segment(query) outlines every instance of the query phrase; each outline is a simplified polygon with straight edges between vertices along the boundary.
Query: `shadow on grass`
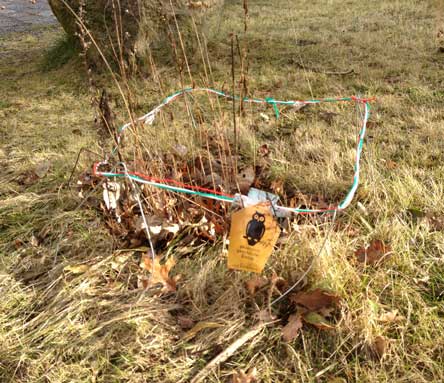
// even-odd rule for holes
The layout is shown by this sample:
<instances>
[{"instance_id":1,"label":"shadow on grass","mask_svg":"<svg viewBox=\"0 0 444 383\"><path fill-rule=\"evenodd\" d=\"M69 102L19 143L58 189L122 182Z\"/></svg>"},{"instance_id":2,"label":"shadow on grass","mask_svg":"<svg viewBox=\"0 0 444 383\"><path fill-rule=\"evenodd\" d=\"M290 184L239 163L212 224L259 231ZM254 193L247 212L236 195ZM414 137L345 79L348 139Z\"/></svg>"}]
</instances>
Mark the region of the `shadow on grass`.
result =
<instances>
[{"instance_id":1,"label":"shadow on grass","mask_svg":"<svg viewBox=\"0 0 444 383\"><path fill-rule=\"evenodd\" d=\"M55 42L44 55L43 59L41 63L41 69L46 72L58 69L62 67L66 64L72 59L77 56L80 51L79 45L75 38L66 34L65 34L55 41Z\"/></svg>"}]
</instances>

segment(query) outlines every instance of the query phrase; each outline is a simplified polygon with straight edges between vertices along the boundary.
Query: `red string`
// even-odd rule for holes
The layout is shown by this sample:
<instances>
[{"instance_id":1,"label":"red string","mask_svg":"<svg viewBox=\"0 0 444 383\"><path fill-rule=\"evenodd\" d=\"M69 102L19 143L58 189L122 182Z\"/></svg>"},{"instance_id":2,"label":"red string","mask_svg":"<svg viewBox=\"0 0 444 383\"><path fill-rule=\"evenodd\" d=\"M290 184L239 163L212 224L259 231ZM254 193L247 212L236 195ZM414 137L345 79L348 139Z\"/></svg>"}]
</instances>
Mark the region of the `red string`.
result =
<instances>
[{"instance_id":1,"label":"red string","mask_svg":"<svg viewBox=\"0 0 444 383\"><path fill-rule=\"evenodd\" d=\"M376 97L365 98L361 98L354 96L349 97L354 101L363 103L372 102L376 100Z\"/></svg>"},{"instance_id":2,"label":"red string","mask_svg":"<svg viewBox=\"0 0 444 383\"><path fill-rule=\"evenodd\" d=\"M230 194L208 188L186 184L176 180L167 178L163 179L151 176L149 176L139 172L128 172L129 176L130 175L136 176L145 180L158 183L167 185L172 184L183 188L210 193L231 198L234 198L234 196ZM93 167L93 174L97 176L97 175L101 175L102 172L99 172L97 169L101 163L96 163ZM126 173L117 171L116 174L122 175L126 175Z\"/></svg>"}]
</instances>

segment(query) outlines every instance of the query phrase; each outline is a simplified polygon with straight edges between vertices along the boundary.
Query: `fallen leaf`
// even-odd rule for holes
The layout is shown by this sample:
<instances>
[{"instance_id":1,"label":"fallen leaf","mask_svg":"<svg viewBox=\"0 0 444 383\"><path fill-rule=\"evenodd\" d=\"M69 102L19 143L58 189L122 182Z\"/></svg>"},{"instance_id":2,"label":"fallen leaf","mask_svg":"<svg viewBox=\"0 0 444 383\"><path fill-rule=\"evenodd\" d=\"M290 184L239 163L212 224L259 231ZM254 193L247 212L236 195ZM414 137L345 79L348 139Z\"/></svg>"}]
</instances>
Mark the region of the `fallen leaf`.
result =
<instances>
[{"instance_id":1,"label":"fallen leaf","mask_svg":"<svg viewBox=\"0 0 444 383\"><path fill-rule=\"evenodd\" d=\"M277 318L277 316L273 315L270 310L266 309L263 309L255 313L255 318L261 323L267 323L275 321Z\"/></svg>"},{"instance_id":2,"label":"fallen leaf","mask_svg":"<svg viewBox=\"0 0 444 383\"><path fill-rule=\"evenodd\" d=\"M284 182L281 178L280 180L276 180L272 181L271 185L270 186L271 190L276 194L281 194L284 190Z\"/></svg>"},{"instance_id":3,"label":"fallen leaf","mask_svg":"<svg viewBox=\"0 0 444 383\"><path fill-rule=\"evenodd\" d=\"M334 329L334 326L327 321L323 316L318 313L314 312L309 312L304 314L302 318L303 318L304 322L305 322L314 326L319 329L324 330L329 330Z\"/></svg>"},{"instance_id":4,"label":"fallen leaf","mask_svg":"<svg viewBox=\"0 0 444 383\"><path fill-rule=\"evenodd\" d=\"M195 323L190 317L181 315L177 317L177 321L180 327L184 330L188 330L192 328L193 327Z\"/></svg>"},{"instance_id":5,"label":"fallen leaf","mask_svg":"<svg viewBox=\"0 0 444 383\"><path fill-rule=\"evenodd\" d=\"M219 328L224 326L223 325L219 323L213 322L199 322L183 336L182 340L187 341L191 340L193 338L201 331L205 329L215 328Z\"/></svg>"},{"instance_id":6,"label":"fallen leaf","mask_svg":"<svg viewBox=\"0 0 444 383\"><path fill-rule=\"evenodd\" d=\"M249 166L239 171L236 178L239 189L242 194L247 194L247 193L254 181L255 177L255 171L253 167Z\"/></svg>"},{"instance_id":7,"label":"fallen leaf","mask_svg":"<svg viewBox=\"0 0 444 383\"><path fill-rule=\"evenodd\" d=\"M36 247L38 247L40 243L39 239L34 235L33 234L30 238L30 242L31 246Z\"/></svg>"},{"instance_id":8,"label":"fallen leaf","mask_svg":"<svg viewBox=\"0 0 444 383\"><path fill-rule=\"evenodd\" d=\"M306 103L296 101L293 105L292 107L293 111L298 111L306 107L308 107L308 104L304 104Z\"/></svg>"},{"instance_id":9,"label":"fallen leaf","mask_svg":"<svg viewBox=\"0 0 444 383\"><path fill-rule=\"evenodd\" d=\"M387 259L391 251L391 247L380 240L374 240L369 247L365 248L361 248L356 251L355 254L359 262L368 264L369 265L373 265Z\"/></svg>"},{"instance_id":10,"label":"fallen leaf","mask_svg":"<svg viewBox=\"0 0 444 383\"><path fill-rule=\"evenodd\" d=\"M425 217L426 222L433 231L443 231L444 229L444 217L435 215L430 213L428 213Z\"/></svg>"},{"instance_id":11,"label":"fallen leaf","mask_svg":"<svg viewBox=\"0 0 444 383\"><path fill-rule=\"evenodd\" d=\"M257 381L257 371L256 367L252 367L246 374L244 371L240 370L233 373L231 382L234 383L253 383Z\"/></svg>"},{"instance_id":12,"label":"fallen leaf","mask_svg":"<svg viewBox=\"0 0 444 383\"><path fill-rule=\"evenodd\" d=\"M168 292L176 291L176 284L178 277L173 278L169 277L170 270L175 264L174 258L169 258L164 264L160 264L161 257L156 256L153 263L151 255L146 255L142 257L142 262L141 267L150 272L151 276L149 280L148 287L150 287L160 283L163 287L162 290Z\"/></svg>"},{"instance_id":13,"label":"fallen leaf","mask_svg":"<svg viewBox=\"0 0 444 383\"><path fill-rule=\"evenodd\" d=\"M331 126L333 124L334 120L338 115L338 113L331 112L327 111L323 111L319 113L319 115L327 124Z\"/></svg>"},{"instance_id":14,"label":"fallen leaf","mask_svg":"<svg viewBox=\"0 0 444 383\"><path fill-rule=\"evenodd\" d=\"M420 285L427 285L430 279L430 276L426 275L420 278L413 278L414 283Z\"/></svg>"},{"instance_id":15,"label":"fallen leaf","mask_svg":"<svg viewBox=\"0 0 444 383\"><path fill-rule=\"evenodd\" d=\"M326 318L331 316L335 309L334 307L323 307L316 311L319 313L319 314Z\"/></svg>"},{"instance_id":16,"label":"fallen leaf","mask_svg":"<svg viewBox=\"0 0 444 383\"><path fill-rule=\"evenodd\" d=\"M290 316L287 324L283 327L282 332L283 337L284 341L289 342L290 342L295 339L299 335L299 331L302 327L303 325L302 321L302 317L300 313L295 313Z\"/></svg>"},{"instance_id":17,"label":"fallen leaf","mask_svg":"<svg viewBox=\"0 0 444 383\"><path fill-rule=\"evenodd\" d=\"M260 115L261 118L265 121L269 121L270 119L265 113L261 112Z\"/></svg>"},{"instance_id":18,"label":"fallen leaf","mask_svg":"<svg viewBox=\"0 0 444 383\"><path fill-rule=\"evenodd\" d=\"M267 144L264 144L260 146L258 150L258 155L262 157L266 157L270 154L270 150Z\"/></svg>"},{"instance_id":19,"label":"fallen leaf","mask_svg":"<svg viewBox=\"0 0 444 383\"><path fill-rule=\"evenodd\" d=\"M273 273L271 279L271 286L270 288L272 295L274 291L276 288L278 292L281 293L286 290L287 290L288 286L288 282L283 278L279 276L274 272Z\"/></svg>"},{"instance_id":20,"label":"fallen leaf","mask_svg":"<svg viewBox=\"0 0 444 383\"><path fill-rule=\"evenodd\" d=\"M259 276L255 276L250 279L246 281L246 288L250 295L253 296L256 294L257 290L261 289L263 287L268 283L268 279Z\"/></svg>"},{"instance_id":21,"label":"fallen leaf","mask_svg":"<svg viewBox=\"0 0 444 383\"><path fill-rule=\"evenodd\" d=\"M121 272L128 260L131 256L131 253L119 253L113 257L110 264L112 269L118 272Z\"/></svg>"},{"instance_id":22,"label":"fallen leaf","mask_svg":"<svg viewBox=\"0 0 444 383\"><path fill-rule=\"evenodd\" d=\"M39 179L38 175L33 171L28 170L28 171L25 172L18 176L17 181L20 185L28 186L32 185L38 181Z\"/></svg>"},{"instance_id":23,"label":"fallen leaf","mask_svg":"<svg viewBox=\"0 0 444 383\"><path fill-rule=\"evenodd\" d=\"M107 182L103 184L103 198L106 206L108 210L117 208L117 202L120 198L120 184L116 182Z\"/></svg>"},{"instance_id":24,"label":"fallen leaf","mask_svg":"<svg viewBox=\"0 0 444 383\"><path fill-rule=\"evenodd\" d=\"M386 163L386 165L387 169L392 170L396 169L398 166L399 165L395 162L391 160L388 160Z\"/></svg>"},{"instance_id":25,"label":"fallen leaf","mask_svg":"<svg viewBox=\"0 0 444 383\"><path fill-rule=\"evenodd\" d=\"M180 144L176 144L173 148L176 154L177 154L181 157L185 157L186 156L188 152L188 148L185 146Z\"/></svg>"},{"instance_id":26,"label":"fallen leaf","mask_svg":"<svg viewBox=\"0 0 444 383\"><path fill-rule=\"evenodd\" d=\"M205 2L199 1L191 1L188 3L188 7L191 9L197 9L208 8L208 6Z\"/></svg>"},{"instance_id":27,"label":"fallen leaf","mask_svg":"<svg viewBox=\"0 0 444 383\"><path fill-rule=\"evenodd\" d=\"M299 292L295 294L290 294L290 301L296 304L301 305L305 307L311 311L316 311L320 309L337 305L340 301L341 298L337 295L331 292L323 290L319 288L308 292Z\"/></svg>"},{"instance_id":28,"label":"fallen leaf","mask_svg":"<svg viewBox=\"0 0 444 383\"><path fill-rule=\"evenodd\" d=\"M387 341L385 337L381 336L376 336L373 342L372 347L373 350L375 354L379 359L383 358L387 350Z\"/></svg>"},{"instance_id":29,"label":"fallen leaf","mask_svg":"<svg viewBox=\"0 0 444 383\"><path fill-rule=\"evenodd\" d=\"M379 316L378 321L384 323L391 323L400 322L406 319L405 318L405 317L401 315L398 315L398 311L396 308L395 310L383 313Z\"/></svg>"},{"instance_id":30,"label":"fallen leaf","mask_svg":"<svg viewBox=\"0 0 444 383\"><path fill-rule=\"evenodd\" d=\"M40 178L41 178L45 177L49 170L51 166L51 163L48 161L43 161L39 163L38 163L35 168L34 171L36 175Z\"/></svg>"}]
</instances>

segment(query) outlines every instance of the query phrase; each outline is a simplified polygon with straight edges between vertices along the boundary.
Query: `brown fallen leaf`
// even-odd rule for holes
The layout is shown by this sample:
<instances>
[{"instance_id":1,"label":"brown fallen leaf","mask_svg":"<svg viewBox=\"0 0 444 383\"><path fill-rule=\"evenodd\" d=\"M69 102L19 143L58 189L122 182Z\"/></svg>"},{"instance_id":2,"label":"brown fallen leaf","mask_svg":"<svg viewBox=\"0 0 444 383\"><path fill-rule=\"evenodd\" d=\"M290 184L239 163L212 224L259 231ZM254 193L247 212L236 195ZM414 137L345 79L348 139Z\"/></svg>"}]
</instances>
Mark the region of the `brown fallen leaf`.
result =
<instances>
[{"instance_id":1,"label":"brown fallen leaf","mask_svg":"<svg viewBox=\"0 0 444 383\"><path fill-rule=\"evenodd\" d=\"M391 247L383 242L382 240L374 240L369 247L365 248L361 248L356 251L355 254L359 262L368 264L369 265L374 265L379 263L387 259L391 252Z\"/></svg>"},{"instance_id":2,"label":"brown fallen leaf","mask_svg":"<svg viewBox=\"0 0 444 383\"><path fill-rule=\"evenodd\" d=\"M256 320L260 323L269 323L274 321L278 318L269 310L267 309L264 309L260 310L254 314Z\"/></svg>"},{"instance_id":3,"label":"brown fallen leaf","mask_svg":"<svg viewBox=\"0 0 444 383\"><path fill-rule=\"evenodd\" d=\"M25 243L21 240L17 238L17 239L14 240L14 245L17 250L23 246L24 244Z\"/></svg>"},{"instance_id":4,"label":"brown fallen leaf","mask_svg":"<svg viewBox=\"0 0 444 383\"><path fill-rule=\"evenodd\" d=\"M246 374L244 371L240 370L233 373L231 383L252 383L257 382L257 371L256 367L252 367Z\"/></svg>"},{"instance_id":5,"label":"brown fallen leaf","mask_svg":"<svg viewBox=\"0 0 444 383\"><path fill-rule=\"evenodd\" d=\"M303 326L302 317L300 313L296 313L291 315L290 316L288 322L282 329L282 335L285 342L290 342L296 338L298 337L300 330Z\"/></svg>"},{"instance_id":6,"label":"brown fallen leaf","mask_svg":"<svg viewBox=\"0 0 444 383\"><path fill-rule=\"evenodd\" d=\"M395 310L383 313L379 316L378 321L384 323L393 323L400 322L406 319L405 318L405 317L401 315L398 315L398 311L396 308Z\"/></svg>"},{"instance_id":7,"label":"brown fallen leaf","mask_svg":"<svg viewBox=\"0 0 444 383\"><path fill-rule=\"evenodd\" d=\"M178 279L178 275L174 278L169 277L169 273L171 269L175 264L175 260L173 258L169 258L164 264L160 264L160 260L161 258L157 256L154 260L154 265L151 256L145 255L142 259L141 267L151 273L151 276L149 280L148 287L154 286L159 283L163 286L162 291L169 292L176 291L176 283Z\"/></svg>"},{"instance_id":8,"label":"brown fallen leaf","mask_svg":"<svg viewBox=\"0 0 444 383\"><path fill-rule=\"evenodd\" d=\"M317 328L323 330L329 330L334 329L334 326L327 321L323 316L315 312L309 312L304 314L302 318L303 318L304 322L305 322L312 325Z\"/></svg>"},{"instance_id":9,"label":"brown fallen leaf","mask_svg":"<svg viewBox=\"0 0 444 383\"><path fill-rule=\"evenodd\" d=\"M323 290L319 288L308 292L299 292L295 294L291 294L289 298L291 302L305 307L311 311L316 311L325 308L337 305L340 301L341 298L337 295L331 292Z\"/></svg>"},{"instance_id":10,"label":"brown fallen leaf","mask_svg":"<svg viewBox=\"0 0 444 383\"><path fill-rule=\"evenodd\" d=\"M36 165L34 171L36 175L40 178L41 178L45 177L49 170L50 170L51 164L49 161L42 161Z\"/></svg>"},{"instance_id":11,"label":"brown fallen leaf","mask_svg":"<svg viewBox=\"0 0 444 383\"><path fill-rule=\"evenodd\" d=\"M271 279L271 285L270 289L272 295L274 291L277 290L277 292L281 293L286 290L287 290L288 286L288 282L283 278L279 276L274 272L273 273Z\"/></svg>"},{"instance_id":12,"label":"brown fallen leaf","mask_svg":"<svg viewBox=\"0 0 444 383\"><path fill-rule=\"evenodd\" d=\"M444 229L444 217L437 215L429 213L425 215L425 221L428 225L433 231L443 231Z\"/></svg>"},{"instance_id":13,"label":"brown fallen leaf","mask_svg":"<svg viewBox=\"0 0 444 383\"><path fill-rule=\"evenodd\" d=\"M270 150L267 144L262 144L258 149L258 155L262 157L266 157L270 154Z\"/></svg>"},{"instance_id":14,"label":"brown fallen leaf","mask_svg":"<svg viewBox=\"0 0 444 383\"><path fill-rule=\"evenodd\" d=\"M331 317L334 311L335 311L335 307L323 307L316 311L319 313L319 314L326 318Z\"/></svg>"},{"instance_id":15,"label":"brown fallen leaf","mask_svg":"<svg viewBox=\"0 0 444 383\"><path fill-rule=\"evenodd\" d=\"M380 335L375 337L374 342L373 340L372 348L376 356L380 359L382 359L386 353L387 349L387 341L385 337Z\"/></svg>"},{"instance_id":16,"label":"brown fallen leaf","mask_svg":"<svg viewBox=\"0 0 444 383\"><path fill-rule=\"evenodd\" d=\"M250 295L254 296L258 290L265 286L268 282L269 281L265 278L259 276L255 276L250 279L246 281L246 288Z\"/></svg>"},{"instance_id":17,"label":"brown fallen leaf","mask_svg":"<svg viewBox=\"0 0 444 383\"><path fill-rule=\"evenodd\" d=\"M247 194L250 188L254 181L255 177L255 171L253 167L249 166L239 171L236 178L237 184L239 185L239 189L242 194Z\"/></svg>"},{"instance_id":18,"label":"brown fallen leaf","mask_svg":"<svg viewBox=\"0 0 444 383\"><path fill-rule=\"evenodd\" d=\"M284 190L284 182L282 179L278 179L271 182L270 189L276 194L281 194Z\"/></svg>"},{"instance_id":19,"label":"brown fallen leaf","mask_svg":"<svg viewBox=\"0 0 444 383\"><path fill-rule=\"evenodd\" d=\"M191 329L194 325L195 323L190 317L182 315L180 315L177 317L177 321L179 325L183 330L187 330Z\"/></svg>"},{"instance_id":20,"label":"brown fallen leaf","mask_svg":"<svg viewBox=\"0 0 444 383\"><path fill-rule=\"evenodd\" d=\"M31 170L29 170L25 172L18 176L16 182L21 185L28 186L35 184L39 179L38 175L33 171Z\"/></svg>"},{"instance_id":21,"label":"brown fallen leaf","mask_svg":"<svg viewBox=\"0 0 444 383\"><path fill-rule=\"evenodd\" d=\"M398 166L399 165L395 162L391 160L388 160L386 163L386 165L387 169L392 170L396 169Z\"/></svg>"}]
</instances>

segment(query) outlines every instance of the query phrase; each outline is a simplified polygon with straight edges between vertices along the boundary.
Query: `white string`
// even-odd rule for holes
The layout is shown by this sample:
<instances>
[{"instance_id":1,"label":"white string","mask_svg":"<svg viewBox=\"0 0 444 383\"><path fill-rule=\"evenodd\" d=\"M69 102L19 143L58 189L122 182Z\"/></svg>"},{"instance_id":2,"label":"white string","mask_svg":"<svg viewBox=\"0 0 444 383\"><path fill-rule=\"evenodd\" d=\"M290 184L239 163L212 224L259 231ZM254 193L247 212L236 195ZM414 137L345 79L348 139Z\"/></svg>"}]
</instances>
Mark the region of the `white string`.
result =
<instances>
[{"instance_id":1,"label":"white string","mask_svg":"<svg viewBox=\"0 0 444 383\"><path fill-rule=\"evenodd\" d=\"M146 234L149 242L151 253L152 263L152 267L151 278L153 277L154 273L154 268L155 256L156 256L154 248L152 241L150 232L148 224L144 211L143 206L141 202L139 193L134 182L130 176L126 165L123 161L119 164L122 165L124 169L126 177L129 179L134 192L134 195L138 204L141 214Z\"/></svg>"}]
</instances>

